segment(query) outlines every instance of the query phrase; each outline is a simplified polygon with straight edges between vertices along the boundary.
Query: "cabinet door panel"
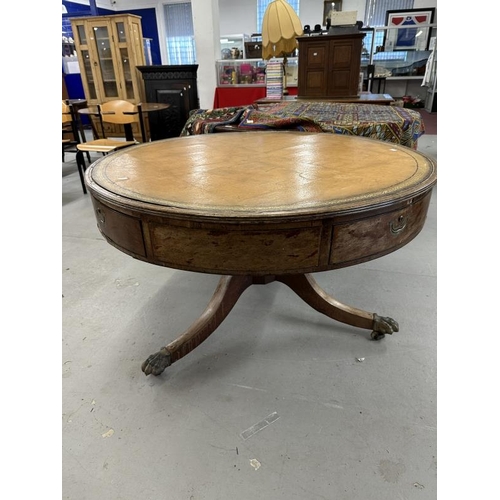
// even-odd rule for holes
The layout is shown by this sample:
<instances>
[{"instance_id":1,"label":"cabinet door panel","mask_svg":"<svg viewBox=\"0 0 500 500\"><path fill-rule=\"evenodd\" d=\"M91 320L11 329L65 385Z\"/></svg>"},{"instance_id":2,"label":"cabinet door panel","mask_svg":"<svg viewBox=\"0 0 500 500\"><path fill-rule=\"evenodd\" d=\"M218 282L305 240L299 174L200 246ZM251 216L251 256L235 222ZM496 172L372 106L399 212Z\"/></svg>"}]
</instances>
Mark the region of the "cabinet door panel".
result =
<instances>
[{"instance_id":1,"label":"cabinet door panel","mask_svg":"<svg viewBox=\"0 0 500 500\"><path fill-rule=\"evenodd\" d=\"M314 46L308 47L307 52L308 67L320 66L323 67L327 64L328 53L327 48L325 44L319 46Z\"/></svg>"},{"instance_id":2,"label":"cabinet door panel","mask_svg":"<svg viewBox=\"0 0 500 500\"><path fill-rule=\"evenodd\" d=\"M361 40L353 39L349 39L344 41L339 41L335 40L331 41L330 51L331 57L330 72L328 82L328 94L339 96L355 96L358 92L361 52Z\"/></svg>"},{"instance_id":3,"label":"cabinet door panel","mask_svg":"<svg viewBox=\"0 0 500 500\"><path fill-rule=\"evenodd\" d=\"M144 58L142 45L141 32L140 28L137 23L131 22L116 21L114 27L116 46L117 63L120 82L120 98L134 102L138 102L142 99L138 96L142 95L142 81L135 67L144 63ZM140 50L137 50L136 43L140 43Z\"/></svg>"},{"instance_id":4,"label":"cabinet door panel","mask_svg":"<svg viewBox=\"0 0 500 500\"><path fill-rule=\"evenodd\" d=\"M122 89L124 92L126 100L132 100L135 94L134 90L133 77L133 69L130 65L130 59L127 47L119 49L120 54L120 58L124 83L124 89Z\"/></svg>"},{"instance_id":5,"label":"cabinet door panel","mask_svg":"<svg viewBox=\"0 0 500 500\"><path fill-rule=\"evenodd\" d=\"M328 52L328 42L322 41L309 42L304 48L299 45L299 69L298 84L301 91L306 95L312 97L319 97L325 95L327 87L329 53ZM302 65L301 61L306 61Z\"/></svg>"},{"instance_id":6,"label":"cabinet door panel","mask_svg":"<svg viewBox=\"0 0 500 500\"><path fill-rule=\"evenodd\" d=\"M89 104L96 104L98 97L98 90L94 73L93 72L93 68L91 52L88 45L88 37L85 22L72 23L72 30L75 37L75 47L77 52L82 82L86 98Z\"/></svg>"},{"instance_id":7,"label":"cabinet door panel","mask_svg":"<svg viewBox=\"0 0 500 500\"><path fill-rule=\"evenodd\" d=\"M93 52L94 59L92 63L94 67L94 72L100 74L100 80L102 84L102 90L104 100L115 99L119 97L117 71L113 47L112 32L111 34L110 24L102 21L97 21L90 24L90 38L89 43Z\"/></svg>"},{"instance_id":8,"label":"cabinet door panel","mask_svg":"<svg viewBox=\"0 0 500 500\"><path fill-rule=\"evenodd\" d=\"M329 94L334 92L338 93L343 92L347 95L349 94L351 74L349 70L337 70L332 72L329 79Z\"/></svg>"},{"instance_id":9,"label":"cabinet door panel","mask_svg":"<svg viewBox=\"0 0 500 500\"><path fill-rule=\"evenodd\" d=\"M326 85L326 78L327 76L323 70L319 71L308 70L306 73L305 82L306 80L305 87L308 95L312 96L316 95L320 96L325 93Z\"/></svg>"},{"instance_id":10,"label":"cabinet door panel","mask_svg":"<svg viewBox=\"0 0 500 500\"><path fill-rule=\"evenodd\" d=\"M86 95L91 97L89 99L87 96L87 100L93 100L97 100L97 90L92 69L91 59L89 51L81 49L80 52L80 60L83 61L83 67L80 68L81 73L85 76L82 79L85 88L86 83Z\"/></svg>"},{"instance_id":11,"label":"cabinet door panel","mask_svg":"<svg viewBox=\"0 0 500 500\"><path fill-rule=\"evenodd\" d=\"M332 53L331 62L334 69L342 68L343 69L347 68L349 69L352 63L353 54L352 45L351 43L346 44L344 43L332 43L331 51Z\"/></svg>"},{"instance_id":12,"label":"cabinet door panel","mask_svg":"<svg viewBox=\"0 0 500 500\"><path fill-rule=\"evenodd\" d=\"M171 137L178 137L189 115L189 94L182 83L171 83L169 89L161 88L157 89L155 93L155 102L170 104L169 108L161 112L152 113L150 117L151 129L151 139L156 140Z\"/></svg>"}]
</instances>

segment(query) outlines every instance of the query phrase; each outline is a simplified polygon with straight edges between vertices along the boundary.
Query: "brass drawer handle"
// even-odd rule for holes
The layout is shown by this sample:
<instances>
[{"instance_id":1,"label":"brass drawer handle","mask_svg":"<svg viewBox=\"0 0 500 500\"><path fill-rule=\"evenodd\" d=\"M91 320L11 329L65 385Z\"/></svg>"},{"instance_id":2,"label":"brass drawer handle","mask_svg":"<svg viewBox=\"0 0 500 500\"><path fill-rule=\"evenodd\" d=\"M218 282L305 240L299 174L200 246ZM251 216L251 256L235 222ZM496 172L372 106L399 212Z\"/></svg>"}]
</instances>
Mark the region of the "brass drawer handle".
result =
<instances>
[{"instance_id":1,"label":"brass drawer handle","mask_svg":"<svg viewBox=\"0 0 500 500\"><path fill-rule=\"evenodd\" d=\"M397 234L404 230L406 226L407 222L407 218L406 217L402 215L398 217L397 222L397 227L392 220L390 223L390 230L392 234Z\"/></svg>"},{"instance_id":2,"label":"brass drawer handle","mask_svg":"<svg viewBox=\"0 0 500 500\"><path fill-rule=\"evenodd\" d=\"M96 212L98 221L102 224L105 224L105 218L104 214L99 207L98 209L97 207Z\"/></svg>"}]
</instances>

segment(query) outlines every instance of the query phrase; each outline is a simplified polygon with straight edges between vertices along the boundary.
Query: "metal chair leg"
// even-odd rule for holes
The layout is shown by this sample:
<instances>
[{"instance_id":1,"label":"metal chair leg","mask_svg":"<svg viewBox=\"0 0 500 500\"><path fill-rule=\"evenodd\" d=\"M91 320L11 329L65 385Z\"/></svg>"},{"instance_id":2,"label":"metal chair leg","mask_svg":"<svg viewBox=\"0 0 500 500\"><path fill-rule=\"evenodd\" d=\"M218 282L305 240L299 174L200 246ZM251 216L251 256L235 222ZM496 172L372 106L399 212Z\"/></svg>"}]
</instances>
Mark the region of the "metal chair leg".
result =
<instances>
[{"instance_id":1,"label":"metal chair leg","mask_svg":"<svg viewBox=\"0 0 500 500\"><path fill-rule=\"evenodd\" d=\"M85 184L84 177L84 173L86 169L85 161L84 160L83 154L81 151L77 151L76 158L77 166L81 182L84 194L87 194L87 190Z\"/></svg>"}]
</instances>

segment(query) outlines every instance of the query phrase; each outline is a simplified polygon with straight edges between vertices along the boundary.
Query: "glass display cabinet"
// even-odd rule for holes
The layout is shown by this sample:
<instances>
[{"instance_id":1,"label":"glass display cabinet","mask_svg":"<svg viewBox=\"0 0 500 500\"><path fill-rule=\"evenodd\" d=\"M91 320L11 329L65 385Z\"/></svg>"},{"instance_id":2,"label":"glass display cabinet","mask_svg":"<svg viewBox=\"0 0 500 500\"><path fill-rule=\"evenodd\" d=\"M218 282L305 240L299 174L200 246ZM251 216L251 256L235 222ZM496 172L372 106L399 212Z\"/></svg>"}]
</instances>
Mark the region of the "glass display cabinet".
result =
<instances>
[{"instance_id":1,"label":"glass display cabinet","mask_svg":"<svg viewBox=\"0 0 500 500\"><path fill-rule=\"evenodd\" d=\"M136 103L142 101L143 89L142 77L135 67L145 64L141 17L129 14L121 15L99 16L72 18L71 22L86 100L89 105L93 105L115 99L124 99Z\"/></svg>"},{"instance_id":2,"label":"glass display cabinet","mask_svg":"<svg viewBox=\"0 0 500 500\"><path fill-rule=\"evenodd\" d=\"M434 53L435 42L437 35L437 26L433 24L426 24L422 23L416 27L405 25L393 27L362 28L366 35L364 39L361 57L361 67L365 80L371 79L371 88L365 89L375 93L386 92L397 98L409 94L428 95L429 89L428 79L426 78L427 62L434 60L432 71L431 93L435 92L436 68ZM427 96L426 99L433 100L434 96Z\"/></svg>"},{"instance_id":3,"label":"glass display cabinet","mask_svg":"<svg viewBox=\"0 0 500 500\"><path fill-rule=\"evenodd\" d=\"M218 78L218 86L238 86L242 85L247 86L265 86L265 78L266 62L263 60L250 59L234 60L226 59L222 60L216 61L216 65Z\"/></svg>"},{"instance_id":4,"label":"glass display cabinet","mask_svg":"<svg viewBox=\"0 0 500 500\"><path fill-rule=\"evenodd\" d=\"M216 66L218 78L218 87L244 87L253 86L266 87L266 71L267 61L262 59L257 59L229 60L225 59L216 61ZM297 86L298 72L298 58L287 58L286 72L287 78L287 86L292 87ZM283 61L280 57L278 60Z\"/></svg>"}]
</instances>

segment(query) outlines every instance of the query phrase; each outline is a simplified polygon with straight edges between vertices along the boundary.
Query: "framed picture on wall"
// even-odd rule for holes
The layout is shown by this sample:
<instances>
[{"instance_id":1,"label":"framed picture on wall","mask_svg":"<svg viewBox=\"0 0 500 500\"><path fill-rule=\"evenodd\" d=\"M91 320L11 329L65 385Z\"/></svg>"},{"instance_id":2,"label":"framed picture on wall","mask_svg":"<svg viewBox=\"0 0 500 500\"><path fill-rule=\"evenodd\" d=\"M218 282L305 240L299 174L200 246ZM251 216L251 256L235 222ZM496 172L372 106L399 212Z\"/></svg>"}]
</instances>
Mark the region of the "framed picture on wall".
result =
<instances>
[{"instance_id":1,"label":"framed picture on wall","mask_svg":"<svg viewBox=\"0 0 500 500\"><path fill-rule=\"evenodd\" d=\"M390 29L387 29L384 38L384 43L385 51L416 50L428 50L431 34L431 27L424 27L434 22L435 8L426 8L424 9L390 10L386 11L386 26Z\"/></svg>"},{"instance_id":2,"label":"framed picture on wall","mask_svg":"<svg viewBox=\"0 0 500 500\"><path fill-rule=\"evenodd\" d=\"M327 24L326 18L331 18L330 12L338 12L342 11L342 0L333 1L329 0L331 1L324 0L323 24L325 27Z\"/></svg>"}]
</instances>

